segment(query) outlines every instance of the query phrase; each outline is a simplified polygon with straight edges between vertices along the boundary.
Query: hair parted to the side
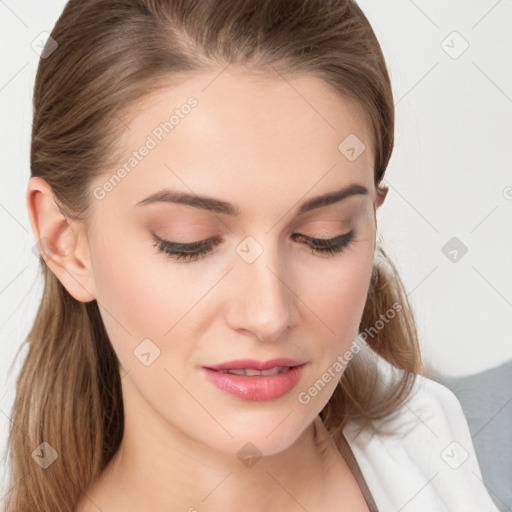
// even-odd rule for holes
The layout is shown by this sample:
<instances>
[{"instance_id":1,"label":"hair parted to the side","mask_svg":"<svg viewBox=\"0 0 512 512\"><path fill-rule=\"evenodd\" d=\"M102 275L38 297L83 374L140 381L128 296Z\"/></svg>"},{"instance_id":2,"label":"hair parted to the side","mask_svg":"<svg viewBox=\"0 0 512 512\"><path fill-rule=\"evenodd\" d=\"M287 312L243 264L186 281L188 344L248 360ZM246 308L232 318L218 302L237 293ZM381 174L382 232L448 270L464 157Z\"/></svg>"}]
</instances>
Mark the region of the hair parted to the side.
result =
<instances>
[{"instance_id":1,"label":"hair parted to the side","mask_svg":"<svg viewBox=\"0 0 512 512\"><path fill-rule=\"evenodd\" d=\"M121 139L130 107L137 100L193 73L236 65L257 71L288 74L309 73L322 79L347 99L360 106L372 128L376 185L380 185L392 153L394 137L394 106L390 81L381 48L365 15L353 0L86 0L69 0L51 33L59 48L39 62L33 97L34 109L31 148L31 175L43 177L51 186L62 212L72 221L86 219L93 200L90 181L119 161ZM42 300L33 325L25 341L29 346L17 382L8 444L10 491L6 498L6 510L20 512L74 512L82 492L89 487L116 452L122 439L124 417L118 361L103 325L96 301L83 303L73 299L40 256L44 283ZM379 245L379 265L375 265L359 332L376 325L382 313L400 303L400 314L366 340L370 348L403 371L402 379L388 389L384 400L374 396L376 369L359 363L357 355L349 363L334 393L321 414L330 433L341 430L349 419L368 423L395 410L409 394L416 374L423 371L413 314L396 268ZM59 458L44 470L31 457L33 450L45 441L57 451Z\"/></svg>"}]
</instances>

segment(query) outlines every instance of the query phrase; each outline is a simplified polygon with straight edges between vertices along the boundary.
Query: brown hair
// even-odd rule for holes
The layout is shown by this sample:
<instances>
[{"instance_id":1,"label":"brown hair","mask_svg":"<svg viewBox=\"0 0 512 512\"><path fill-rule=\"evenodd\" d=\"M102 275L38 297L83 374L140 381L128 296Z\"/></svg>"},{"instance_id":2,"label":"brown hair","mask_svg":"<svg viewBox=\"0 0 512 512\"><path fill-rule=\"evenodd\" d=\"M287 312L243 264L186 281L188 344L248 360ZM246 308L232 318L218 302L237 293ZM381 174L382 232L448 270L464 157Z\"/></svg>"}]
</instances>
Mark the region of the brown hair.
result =
<instances>
[{"instance_id":1,"label":"brown hair","mask_svg":"<svg viewBox=\"0 0 512 512\"><path fill-rule=\"evenodd\" d=\"M31 149L31 176L40 176L50 184L59 206L69 220L86 219L92 200L90 181L119 160L126 109L138 99L189 73L233 64L263 72L310 73L324 80L343 96L361 107L373 131L375 185L380 185L392 152L394 137L394 106L390 81L381 48L365 15L353 0L86 0L69 0L51 34L59 47L39 61L33 99L34 110ZM84 303L74 299L40 257L45 289L34 323L27 337L28 349L17 383L9 438L10 492L7 498L7 510L38 512L75 510L81 493L92 484L120 446L124 417L118 361L101 319L96 301ZM360 333L375 326L381 314L399 303L401 312L366 340L371 349L403 371L401 378L387 390L384 398L375 399L376 369L354 356L346 369L335 392L321 414L330 433L339 431L349 419L367 422L393 412L409 394L416 374L421 372L421 359L413 315L396 269L380 245L360 326ZM60 456L43 471L30 455L42 442L48 442Z\"/></svg>"}]
</instances>

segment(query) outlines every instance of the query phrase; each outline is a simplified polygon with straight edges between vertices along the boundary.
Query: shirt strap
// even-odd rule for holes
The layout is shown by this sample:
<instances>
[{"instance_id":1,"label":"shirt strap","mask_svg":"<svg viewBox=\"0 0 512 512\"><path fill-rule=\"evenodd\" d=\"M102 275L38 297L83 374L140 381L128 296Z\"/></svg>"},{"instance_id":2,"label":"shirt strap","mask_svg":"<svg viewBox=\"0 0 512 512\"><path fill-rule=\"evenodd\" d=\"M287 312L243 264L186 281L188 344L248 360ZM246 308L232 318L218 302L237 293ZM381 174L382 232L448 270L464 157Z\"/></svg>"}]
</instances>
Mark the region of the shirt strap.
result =
<instances>
[{"instance_id":1,"label":"shirt strap","mask_svg":"<svg viewBox=\"0 0 512 512\"><path fill-rule=\"evenodd\" d=\"M334 440L340 452L345 460L356 480L359 486L370 511L371 512L379 512L373 497L369 489L355 457L349 444L345 438L342 432L337 432L334 436Z\"/></svg>"}]
</instances>

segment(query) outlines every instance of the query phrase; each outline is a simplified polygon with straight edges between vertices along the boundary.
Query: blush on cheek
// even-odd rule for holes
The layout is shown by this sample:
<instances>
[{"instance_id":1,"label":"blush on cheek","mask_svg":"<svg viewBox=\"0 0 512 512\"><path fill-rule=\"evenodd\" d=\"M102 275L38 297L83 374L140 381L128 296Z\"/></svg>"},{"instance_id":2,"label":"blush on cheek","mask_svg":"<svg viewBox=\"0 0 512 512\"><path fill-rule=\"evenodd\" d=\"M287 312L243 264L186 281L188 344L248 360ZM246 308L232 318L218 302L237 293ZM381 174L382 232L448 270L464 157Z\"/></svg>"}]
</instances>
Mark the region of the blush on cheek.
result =
<instances>
[{"instance_id":1,"label":"blush on cheek","mask_svg":"<svg viewBox=\"0 0 512 512\"><path fill-rule=\"evenodd\" d=\"M366 302L369 283L371 275L371 260L369 264L360 260L356 265L352 265L349 269L343 269L344 274L343 278L332 274L323 286L316 286L317 293L310 295L307 303L312 312L318 316L318 321L325 325L325 331L328 337L333 336L338 340L343 339L348 346L340 347L345 350L357 335L360 322Z\"/></svg>"},{"instance_id":2,"label":"blush on cheek","mask_svg":"<svg viewBox=\"0 0 512 512\"><path fill-rule=\"evenodd\" d=\"M158 310L162 303L155 296L147 270L147 266L141 265L132 259L128 260L122 257L122 251L114 258L109 258L108 251L98 254L94 262L94 275L98 304L105 327L116 352L126 350L132 351L135 346L145 338L158 331L158 325L154 321L159 317L162 322L162 311Z\"/></svg>"}]
</instances>

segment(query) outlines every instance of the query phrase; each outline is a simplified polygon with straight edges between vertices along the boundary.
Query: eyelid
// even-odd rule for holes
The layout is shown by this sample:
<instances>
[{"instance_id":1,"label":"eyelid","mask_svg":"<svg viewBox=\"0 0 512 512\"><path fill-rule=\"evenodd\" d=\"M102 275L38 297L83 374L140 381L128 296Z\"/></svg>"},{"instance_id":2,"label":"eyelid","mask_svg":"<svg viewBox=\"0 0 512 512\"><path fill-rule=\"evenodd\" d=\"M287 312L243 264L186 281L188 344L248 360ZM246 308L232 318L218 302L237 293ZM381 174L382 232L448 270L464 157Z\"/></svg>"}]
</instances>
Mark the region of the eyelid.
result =
<instances>
[{"instance_id":1,"label":"eyelid","mask_svg":"<svg viewBox=\"0 0 512 512\"><path fill-rule=\"evenodd\" d=\"M209 246L216 243L221 242L220 237L215 236L206 239L189 242L180 242L167 240L160 237L156 234L152 232L154 239L159 242L166 245L171 246L177 250L190 250L199 249L205 246Z\"/></svg>"},{"instance_id":2,"label":"eyelid","mask_svg":"<svg viewBox=\"0 0 512 512\"><path fill-rule=\"evenodd\" d=\"M299 237L318 244L319 246L324 244L329 245L338 241L341 241L348 237L352 236L352 231L348 231L350 232L343 233L330 238L326 238L320 237L319 238L313 237L299 233L294 233L292 236L295 238Z\"/></svg>"},{"instance_id":3,"label":"eyelid","mask_svg":"<svg viewBox=\"0 0 512 512\"><path fill-rule=\"evenodd\" d=\"M223 241L217 236L189 243L174 242L162 239L153 232L154 245L160 252L165 253L176 261L182 263L192 263L212 256L216 253L215 248ZM350 232L343 233L331 238L316 238L298 233L295 233L291 236L295 239L299 238L306 241L300 244L309 248L313 254L324 256L331 256L337 253L344 252L352 243L356 234L353 228Z\"/></svg>"},{"instance_id":4,"label":"eyelid","mask_svg":"<svg viewBox=\"0 0 512 512\"><path fill-rule=\"evenodd\" d=\"M209 246L213 244L218 243L221 241L219 237L211 237L206 239L189 242L180 242L167 240L163 239L154 233L152 233L154 238L159 242L171 246L177 250L190 250L199 249L205 246ZM317 237L313 237L300 233L295 233L291 236L295 239L299 238L321 245L325 244L328 245L344 239L351 236L352 232L351 231L343 233L330 238Z\"/></svg>"}]
</instances>

